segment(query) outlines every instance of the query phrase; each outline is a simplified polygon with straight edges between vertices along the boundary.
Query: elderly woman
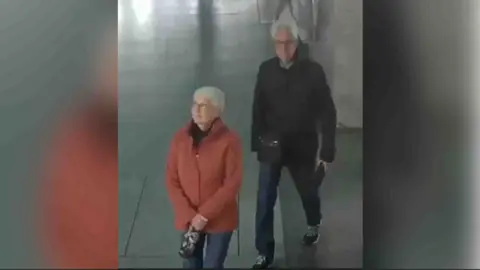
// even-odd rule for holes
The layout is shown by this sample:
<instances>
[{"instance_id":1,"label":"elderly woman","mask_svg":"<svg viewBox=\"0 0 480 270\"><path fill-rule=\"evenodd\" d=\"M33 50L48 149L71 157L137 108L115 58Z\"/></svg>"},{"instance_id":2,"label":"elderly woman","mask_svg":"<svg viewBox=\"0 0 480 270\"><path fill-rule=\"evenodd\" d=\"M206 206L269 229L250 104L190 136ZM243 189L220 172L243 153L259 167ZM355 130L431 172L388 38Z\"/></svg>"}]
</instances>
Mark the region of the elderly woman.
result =
<instances>
[{"instance_id":1,"label":"elderly woman","mask_svg":"<svg viewBox=\"0 0 480 270\"><path fill-rule=\"evenodd\" d=\"M226 258L231 237L238 224L237 195L240 189L242 178L242 151L239 137L224 124L220 118L225 104L225 94L216 87L203 87L195 91L191 110L192 120L175 134L171 144L167 160L166 177L166 185L174 212L176 229L184 233L188 231L198 232L198 240L194 245L193 254L184 260L184 268L223 268L223 264ZM204 255L204 248L206 241L205 256Z\"/></svg>"}]
</instances>

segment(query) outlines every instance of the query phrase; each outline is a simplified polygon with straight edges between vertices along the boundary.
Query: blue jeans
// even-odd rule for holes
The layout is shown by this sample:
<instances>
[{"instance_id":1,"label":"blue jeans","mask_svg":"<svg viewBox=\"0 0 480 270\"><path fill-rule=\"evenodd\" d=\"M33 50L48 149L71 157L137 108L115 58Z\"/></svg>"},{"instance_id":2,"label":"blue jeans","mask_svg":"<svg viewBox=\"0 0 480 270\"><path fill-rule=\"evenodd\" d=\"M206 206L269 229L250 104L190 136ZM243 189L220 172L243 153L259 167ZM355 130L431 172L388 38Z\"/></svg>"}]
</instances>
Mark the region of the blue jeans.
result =
<instances>
[{"instance_id":1,"label":"blue jeans","mask_svg":"<svg viewBox=\"0 0 480 270\"><path fill-rule=\"evenodd\" d=\"M222 233L202 233L199 240L196 245L194 253L192 258L186 259L183 262L183 268L188 269L223 269L223 265L227 255L230 242L233 232L224 232ZM205 258L204 255L204 247L205 249Z\"/></svg>"},{"instance_id":2,"label":"blue jeans","mask_svg":"<svg viewBox=\"0 0 480 270\"><path fill-rule=\"evenodd\" d=\"M282 164L269 164L261 163L260 166L258 191L257 192L257 202L255 220L255 245L258 253L265 256L270 260L274 259L275 246L274 233L274 207L278 196L277 192L278 186L281 176ZM297 190L300 196L306 217L307 225L312 226L319 225L322 217L320 210L320 205L319 188L320 184L309 180L313 171L313 166L307 165L296 164L287 166L294 181Z\"/></svg>"}]
</instances>

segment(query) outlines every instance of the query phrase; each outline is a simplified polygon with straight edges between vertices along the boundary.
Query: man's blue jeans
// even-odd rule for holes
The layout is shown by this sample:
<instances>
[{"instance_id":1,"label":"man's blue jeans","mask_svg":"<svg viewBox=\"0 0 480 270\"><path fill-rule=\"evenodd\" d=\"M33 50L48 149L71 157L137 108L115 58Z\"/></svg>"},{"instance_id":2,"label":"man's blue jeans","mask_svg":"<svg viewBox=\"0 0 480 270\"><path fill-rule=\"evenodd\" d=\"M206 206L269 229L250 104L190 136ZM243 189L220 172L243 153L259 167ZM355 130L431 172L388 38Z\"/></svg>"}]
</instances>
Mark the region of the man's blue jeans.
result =
<instances>
[{"instance_id":1,"label":"man's blue jeans","mask_svg":"<svg viewBox=\"0 0 480 270\"><path fill-rule=\"evenodd\" d=\"M269 164L261 163L260 165L255 222L255 243L258 253L267 257L268 259L273 260L275 251L274 228L274 208L277 198L277 191L283 165L281 164ZM298 164L287 166L293 179L298 192L301 198L307 221L307 225L312 226L319 225L322 217L320 210L319 183L314 183L311 179L314 164L303 166Z\"/></svg>"},{"instance_id":2,"label":"man's blue jeans","mask_svg":"<svg viewBox=\"0 0 480 270\"><path fill-rule=\"evenodd\" d=\"M223 269L223 265L227 255L230 242L233 232L224 232L222 233L202 233L199 240L196 245L194 253L192 258L186 259L183 262L183 268L188 269ZM204 255L204 248L205 250L205 258Z\"/></svg>"}]
</instances>

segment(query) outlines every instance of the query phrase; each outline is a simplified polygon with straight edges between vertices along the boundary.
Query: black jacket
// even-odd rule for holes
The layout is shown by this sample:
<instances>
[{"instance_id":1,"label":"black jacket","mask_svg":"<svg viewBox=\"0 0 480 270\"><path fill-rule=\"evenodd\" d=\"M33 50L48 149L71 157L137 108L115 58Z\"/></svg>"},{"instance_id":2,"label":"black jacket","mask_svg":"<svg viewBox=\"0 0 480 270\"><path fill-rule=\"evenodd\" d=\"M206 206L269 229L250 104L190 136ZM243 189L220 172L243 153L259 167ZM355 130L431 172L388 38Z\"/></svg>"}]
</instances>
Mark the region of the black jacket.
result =
<instances>
[{"instance_id":1,"label":"black jacket","mask_svg":"<svg viewBox=\"0 0 480 270\"><path fill-rule=\"evenodd\" d=\"M284 147L288 148L287 155L297 158L310 158L316 154L318 149L318 131L321 130L322 136L320 159L327 162L333 162L335 153L336 109L332 98L330 89L327 84L325 74L321 65L309 59L297 59L289 69L282 68L279 61L277 57L265 61L261 64L258 72L254 95L251 136L251 148L254 153L258 151L259 138L262 134L275 133L283 138L282 143Z\"/></svg>"}]
</instances>

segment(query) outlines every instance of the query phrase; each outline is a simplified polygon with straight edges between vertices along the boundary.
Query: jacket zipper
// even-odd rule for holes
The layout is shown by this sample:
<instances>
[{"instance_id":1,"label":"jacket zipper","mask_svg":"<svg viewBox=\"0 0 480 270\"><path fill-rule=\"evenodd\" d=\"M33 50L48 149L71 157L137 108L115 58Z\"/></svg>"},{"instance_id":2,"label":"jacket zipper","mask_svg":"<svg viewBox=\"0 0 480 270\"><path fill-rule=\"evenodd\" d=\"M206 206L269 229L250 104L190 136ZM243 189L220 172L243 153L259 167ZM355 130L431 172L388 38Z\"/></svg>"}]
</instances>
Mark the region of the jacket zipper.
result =
<instances>
[{"instance_id":1,"label":"jacket zipper","mask_svg":"<svg viewBox=\"0 0 480 270\"><path fill-rule=\"evenodd\" d=\"M201 145L197 145L197 147L195 147L195 164L197 172L198 180L197 184L198 196L198 204L200 207L201 201L201 190L200 192L201 185L200 180L201 182L201 177L199 165L199 156L200 158L199 150L199 146Z\"/></svg>"}]
</instances>

